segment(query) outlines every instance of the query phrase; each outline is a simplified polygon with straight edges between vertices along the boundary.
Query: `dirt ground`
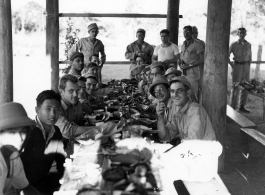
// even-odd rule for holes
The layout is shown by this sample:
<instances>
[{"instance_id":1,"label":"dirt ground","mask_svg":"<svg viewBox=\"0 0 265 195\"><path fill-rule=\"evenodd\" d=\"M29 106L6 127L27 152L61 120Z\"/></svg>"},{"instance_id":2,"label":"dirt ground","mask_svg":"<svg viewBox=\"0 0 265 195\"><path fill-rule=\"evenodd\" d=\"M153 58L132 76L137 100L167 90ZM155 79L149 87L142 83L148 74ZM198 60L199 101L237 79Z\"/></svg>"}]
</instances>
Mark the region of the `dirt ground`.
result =
<instances>
[{"instance_id":1,"label":"dirt ground","mask_svg":"<svg viewBox=\"0 0 265 195\"><path fill-rule=\"evenodd\" d=\"M226 139L225 148L224 146L225 154L225 171L219 174L232 195L251 195L255 194L260 195L265 195L265 146L263 145L241 132L240 131L240 127L230 119L227 119ZM248 114L242 114L258 125L257 130L265 134L265 122L262 118L263 114L262 99L254 96L248 96L247 108L252 112Z\"/></svg>"}]
</instances>

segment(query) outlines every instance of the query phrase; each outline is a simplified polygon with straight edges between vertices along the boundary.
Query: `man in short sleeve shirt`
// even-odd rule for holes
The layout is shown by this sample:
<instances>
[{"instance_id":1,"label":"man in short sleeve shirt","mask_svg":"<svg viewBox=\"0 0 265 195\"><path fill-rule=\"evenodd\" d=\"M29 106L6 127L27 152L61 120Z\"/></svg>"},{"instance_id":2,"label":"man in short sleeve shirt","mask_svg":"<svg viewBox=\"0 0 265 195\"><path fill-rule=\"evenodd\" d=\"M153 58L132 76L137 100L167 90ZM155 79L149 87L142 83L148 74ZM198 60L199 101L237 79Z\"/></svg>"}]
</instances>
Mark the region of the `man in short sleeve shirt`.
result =
<instances>
[{"instance_id":1,"label":"man in short sleeve shirt","mask_svg":"<svg viewBox=\"0 0 265 195\"><path fill-rule=\"evenodd\" d=\"M160 32L160 35L162 43L162 44L155 47L154 53L152 59L153 62L160 61L158 62L163 62L165 65L164 69L167 70L170 66L174 66L174 62L176 64L179 58L179 51L178 46L170 42L169 39L170 34L169 30L165 29Z\"/></svg>"},{"instance_id":2,"label":"man in short sleeve shirt","mask_svg":"<svg viewBox=\"0 0 265 195\"><path fill-rule=\"evenodd\" d=\"M232 69L232 81L233 83L237 82L241 82L243 80L249 81L250 73L250 64L252 60L251 44L247 41L245 39L246 33L246 29L244 28L239 28L238 31L239 40L231 44L230 48L229 49L229 56L232 52L234 56L234 59L233 57L234 62L231 62L229 58L229 64L231 65ZM249 113L249 111L245 107L247 100L247 91L244 89L239 91L239 100L238 104L240 105L239 110L239 111Z\"/></svg>"},{"instance_id":3,"label":"man in short sleeve shirt","mask_svg":"<svg viewBox=\"0 0 265 195\"><path fill-rule=\"evenodd\" d=\"M204 48L202 44L197 40L192 38L192 27L190 26L186 26L183 28L183 32L185 39L181 48L181 52L180 57L181 61L180 62L180 66L183 70L183 74L186 75L191 85L191 89L192 93L191 96L192 100L198 102L198 98L200 85L200 70L199 66L202 66L204 62Z\"/></svg>"}]
</instances>

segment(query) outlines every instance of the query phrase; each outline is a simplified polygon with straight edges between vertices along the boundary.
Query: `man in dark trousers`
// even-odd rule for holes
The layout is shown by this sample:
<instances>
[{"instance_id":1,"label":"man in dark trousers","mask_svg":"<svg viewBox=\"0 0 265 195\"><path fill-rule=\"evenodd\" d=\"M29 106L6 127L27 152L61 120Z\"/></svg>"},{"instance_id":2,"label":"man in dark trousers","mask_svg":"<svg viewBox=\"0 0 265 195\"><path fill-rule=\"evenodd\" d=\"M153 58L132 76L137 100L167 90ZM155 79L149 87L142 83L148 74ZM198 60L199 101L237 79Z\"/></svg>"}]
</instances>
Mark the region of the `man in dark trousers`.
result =
<instances>
[{"instance_id":1,"label":"man in dark trousers","mask_svg":"<svg viewBox=\"0 0 265 195\"><path fill-rule=\"evenodd\" d=\"M66 155L62 139L62 135L59 128L55 124L59 118L60 112L60 96L51 90L47 90L40 93L37 98L37 102L36 111L37 115L35 119L37 125L30 132L28 136L25 148L21 155L21 159L23 163L27 179L28 179L29 183L33 186L42 194L52 195L54 191L58 191L60 186L59 181L63 175L64 171L63 163L64 164ZM51 173L50 171L55 160L57 171Z\"/></svg>"},{"instance_id":2,"label":"man in dark trousers","mask_svg":"<svg viewBox=\"0 0 265 195\"><path fill-rule=\"evenodd\" d=\"M233 57L234 62L231 62L229 58L229 64L231 65L232 69L232 81L233 83L237 82L241 82L243 80L249 81L250 73L250 66L252 59L251 45L248 41L244 40L247 33L245 28L239 28L238 31L237 35L239 36L239 40L231 44L230 48L229 49L229 55L232 53L234 55L234 59ZM249 111L245 107L247 100L247 92L244 88L243 90L238 89L239 91L239 102L236 104L239 104L239 111L249 113Z\"/></svg>"}]
</instances>

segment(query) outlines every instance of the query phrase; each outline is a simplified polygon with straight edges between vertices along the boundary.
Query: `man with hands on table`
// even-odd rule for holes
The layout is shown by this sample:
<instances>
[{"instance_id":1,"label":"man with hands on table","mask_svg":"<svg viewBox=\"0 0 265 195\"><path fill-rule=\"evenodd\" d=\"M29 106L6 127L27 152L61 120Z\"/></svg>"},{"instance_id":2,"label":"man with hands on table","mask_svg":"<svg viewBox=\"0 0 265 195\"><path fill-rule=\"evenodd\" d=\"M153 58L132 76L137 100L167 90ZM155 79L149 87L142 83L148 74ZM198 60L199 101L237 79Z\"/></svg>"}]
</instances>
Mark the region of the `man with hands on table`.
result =
<instances>
[{"instance_id":1,"label":"man with hands on table","mask_svg":"<svg viewBox=\"0 0 265 195\"><path fill-rule=\"evenodd\" d=\"M84 119L82 107L81 103L78 100L78 93L79 89L77 77L67 74L60 79L59 84L59 90L61 97L61 112L58 120L55 125L59 127L63 137L68 140L66 150L68 156L73 153L74 139L83 134L87 132L87 139L94 139L95 135L100 132L97 127L92 127L84 126L86 121Z\"/></svg>"},{"instance_id":2,"label":"man with hands on table","mask_svg":"<svg viewBox=\"0 0 265 195\"><path fill-rule=\"evenodd\" d=\"M190 100L189 96L191 92L191 88L190 84L188 80L185 76L174 77L169 83L170 85L170 93L172 104L168 111L172 117L165 121L165 113L167 108L164 102L159 102L156 109L158 118L157 126L159 131L159 139L162 141L166 141L168 142L177 137L181 139L192 139L211 140L215 140L216 138L211 122L207 113L203 107L197 103Z\"/></svg>"}]
</instances>

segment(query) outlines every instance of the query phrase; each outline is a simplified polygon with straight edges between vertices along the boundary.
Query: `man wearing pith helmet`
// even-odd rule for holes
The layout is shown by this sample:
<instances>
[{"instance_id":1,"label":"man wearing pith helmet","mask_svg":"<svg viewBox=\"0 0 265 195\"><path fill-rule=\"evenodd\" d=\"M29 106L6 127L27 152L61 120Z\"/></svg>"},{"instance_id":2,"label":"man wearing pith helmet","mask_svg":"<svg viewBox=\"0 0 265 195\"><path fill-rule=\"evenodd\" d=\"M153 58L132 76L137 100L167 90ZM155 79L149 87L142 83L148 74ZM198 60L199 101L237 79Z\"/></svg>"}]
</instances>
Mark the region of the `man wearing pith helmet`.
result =
<instances>
[{"instance_id":1,"label":"man wearing pith helmet","mask_svg":"<svg viewBox=\"0 0 265 195\"><path fill-rule=\"evenodd\" d=\"M106 60L106 55L104 49L104 47L103 42L96 38L99 32L99 29L96 23L91 23L93 24L88 25L88 30L89 36L84 38L82 38L75 44L72 47L68 52L68 56L70 57L73 52L78 52L78 51L84 54L84 60L85 66L90 62L89 57L95 54L99 55L100 52L101 56L101 64L99 72L101 72L102 67ZM99 80L101 81L101 73L100 76Z\"/></svg>"},{"instance_id":2,"label":"man wearing pith helmet","mask_svg":"<svg viewBox=\"0 0 265 195\"><path fill-rule=\"evenodd\" d=\"M173 80L171 79L177 76L181 76L182 74L182 72L181 71L176 69L175 67L172 67L166 70L168 71L165 72L165 76L169 82L170 81Z\"/></svg>"},{"instance_id":3,"label":"man wearing pith helmet","mask_svg":"<svg viewBox=\"0 0 265 195\"><path fill-rule=\"evenodd\" d=\"M215 140L216 138L211 122L207 113L203 107L199 104L190 100L189 96L191 92L191 86L188 80L185 76L174 77L169 83L170 85L170 94L172 102L172 106L175 109L169 110L169 115L174 116L170 118L169 117L166 123L164 117L166 109L166 105L161 103L158 104L156 109L158 117L157 127L159 131L159 138L163 141L170 141L175 138L178 137L183 140L191 139L210 140Z\"/></svg>"},{"instance_id":4,"label":"man wearing pith helmet","mask_svg":"<svg viewBox=\"0 0 265 195\"><path fill-rule=\"evenodd\" d=\"M146 58L146 63L149 64L151 63L151 59L154 51L153 47L151 45L144 41L146 32L145 30L140 28L140 29L137 30L136 34L137 40L127 46L125 54L125 58L131 60L129 61L134 61L136 56L141 57L143 57L145 60Z\"/></svg>"}]
</instances>

